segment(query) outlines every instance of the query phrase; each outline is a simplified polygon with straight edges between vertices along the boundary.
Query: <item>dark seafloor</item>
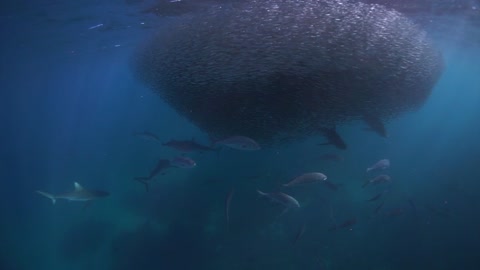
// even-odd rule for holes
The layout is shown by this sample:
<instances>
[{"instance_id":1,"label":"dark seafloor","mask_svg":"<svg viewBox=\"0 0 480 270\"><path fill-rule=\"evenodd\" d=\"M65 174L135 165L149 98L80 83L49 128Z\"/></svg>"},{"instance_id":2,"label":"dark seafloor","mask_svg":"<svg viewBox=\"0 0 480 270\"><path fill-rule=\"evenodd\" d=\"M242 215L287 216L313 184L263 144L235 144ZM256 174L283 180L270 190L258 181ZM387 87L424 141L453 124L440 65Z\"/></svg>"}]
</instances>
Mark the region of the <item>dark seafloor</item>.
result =
<instances>
[{"instance_id":1,"label":"dark seafloor","mask_svg":"<svg viewBox=\"0 0 480 270\"><path fill-rule=\"evenodd\" d=\"M400 11L426 31L444 57L444 71L425 104L386 122L389 137L385 139L364 129L366 124L357 120L339 124L337 129L349 147L339 151L332 146L317 146L326 140L319 134L253 152L223 150L219 153L188 153L198 164L193 170L170 169L151 183L149 192L132 178L147 174L159 159L181 156L181 152L161 145L170 139L194 140L209 145L209 136L174 110L135 76L131 63L140 46L160 29L184 16L191 16L218 2L228 2L235 6L244 1L183 1L172 3L165 1L53 1L1 1L0 6L1 49L0 54L0 118L2 125L0 153L0 174L2 185L0 192L0 269L344 269L479 269L480 220L479 213L480 111L480 30L479 3L475 1L372 1ZM84 203L59 200L54 204L34 192L39 189L55 193L72 190L75 180L85 187L109 191L110 196L84 207ZM290 188L279 187L293 177L307 171L323 171L339 188L335 191L322 184ZM393 165L386 171L392 178L391 183L362 187L366 178L365 169L381 158L389 158ZM302 207L281 215L283 208L257 196L255 189L265 191L280 190L295 197ZM146 130L158 135L160 142L134 137L132 133ZM233 188L228 227L225 218L225 198ZM343 161L324 160L327 153L341 154ZM366 201L381 192L381 198L373 202ZM344 223L352 226L330 230ZM303 227L305 232L293 243Z\"/></svg>"}]
</instances>

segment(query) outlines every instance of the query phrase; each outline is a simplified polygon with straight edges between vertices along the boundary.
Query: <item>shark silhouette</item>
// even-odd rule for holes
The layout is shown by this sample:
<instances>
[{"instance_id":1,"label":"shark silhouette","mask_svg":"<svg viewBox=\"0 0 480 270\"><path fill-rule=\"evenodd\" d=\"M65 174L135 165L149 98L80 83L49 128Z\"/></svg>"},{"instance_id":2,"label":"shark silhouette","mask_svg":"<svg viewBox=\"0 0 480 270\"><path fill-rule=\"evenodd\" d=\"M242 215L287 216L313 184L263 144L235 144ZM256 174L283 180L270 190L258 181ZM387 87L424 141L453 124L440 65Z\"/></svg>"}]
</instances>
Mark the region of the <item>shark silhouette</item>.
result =
<instances>
[{"instance_id":1,"label":"shark silhouette","mask_svg":"<svg viewBox=\"0 0 480 270\"><path fill-rule=\"evenodd\" d=\"M73 191L55 195L46 192L40 191L35 191L39 194L51 199L53 204L55 204L57 199L65 199L71 201L89 201L98 199L106 197L110 195L109 193L105 191L84 189L81 185L74 181L74 189Z\"/></svg>"}]
</instances>

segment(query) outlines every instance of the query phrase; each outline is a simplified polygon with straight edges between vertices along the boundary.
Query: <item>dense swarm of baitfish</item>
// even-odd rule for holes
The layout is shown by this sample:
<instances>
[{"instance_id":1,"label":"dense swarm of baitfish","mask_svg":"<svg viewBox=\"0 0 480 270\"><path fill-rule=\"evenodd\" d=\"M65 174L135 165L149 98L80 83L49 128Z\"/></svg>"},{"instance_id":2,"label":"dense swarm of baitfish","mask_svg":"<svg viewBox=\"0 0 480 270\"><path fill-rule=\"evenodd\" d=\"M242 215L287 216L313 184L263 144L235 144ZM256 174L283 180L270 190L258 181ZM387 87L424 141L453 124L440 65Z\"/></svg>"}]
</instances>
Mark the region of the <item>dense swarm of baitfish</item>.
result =
<instances>
[{"instance_id":1,"label":"dense swarm of baitfish","mask_svg":"<svg viewBox=\"0 0 480 270\"><path fill-rule=\"evenodd\" d=\"M178 23L155 36L139 49L134 61L135 71L139 78L156 92L179 113L214 137L225 137L239 134L254 138L260 143L268 144L285 135L296 138L321 132L322 128L333 126L369 115L385 121L403 112L418 108L426 101L443 68L443 62L440 53L434 48L424 32L401 14L378 5L348 2L339 0L253 0L234 7L216 6L207 11L184 18L179 18Z\"/></svg>"}]
</instances>

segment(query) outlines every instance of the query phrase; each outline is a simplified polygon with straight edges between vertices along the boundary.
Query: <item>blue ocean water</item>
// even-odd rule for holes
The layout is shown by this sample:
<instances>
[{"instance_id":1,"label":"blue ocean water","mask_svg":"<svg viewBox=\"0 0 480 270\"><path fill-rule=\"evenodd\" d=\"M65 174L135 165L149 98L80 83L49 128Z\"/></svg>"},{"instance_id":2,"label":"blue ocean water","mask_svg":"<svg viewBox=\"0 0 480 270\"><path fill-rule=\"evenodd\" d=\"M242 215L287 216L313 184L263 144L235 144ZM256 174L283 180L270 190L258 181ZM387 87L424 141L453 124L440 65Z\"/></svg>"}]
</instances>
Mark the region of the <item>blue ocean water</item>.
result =
<instances>
[{"instance_id":1,"label":"blue ocean water","mask_svg":"<svg viewBox=\"0 0 480 270\"><path fill-rule=\"evenodd\" d=\"M0 269L345 269L480 269L478 246L480 242L479 194L480 160L480 75L479 27L460 14L436 16L431 22L427 13L411 16L429 32L445 58L445 70L426 104L419 110L405 114L387 123L390 138L384 139L362 129L362 123L353 122L337 127L350 148L340 152L329 146L316 146L323 139L319 137L253 152L226 150L217 153L196 153L189 155L197 161L196 168L189 170L173 169L152 182L150 192L132 178L147 175L160 158L173 158L180 153L157 142L133 137L132 133L147 130L156 133L162 142L172 139L192 139L208 145L209 137L174 111L155 94L136 80L132 73L130 62L134 52L142 42L174 17L162 18L142 12L147 4L142 1L57 1L17 1L0 4L1 51L0 56L0 116L2 121L0 176L2 180L0 191ZM270 191L305 171L323 171L339 188L335 192L319 184L285 190L303 206L282 215L282 207L259 198L255 190ZM73 190L74 181L87 188L105 190L111 193L110 197L88 204L60 200L55 204L34 192L40 190L56 193ZM380 199L374 202L366 201L384 190L384 186L360 188L366 179L365 169L381 158L389 158L392 165L388 172L393 181ZM225 219L225 197L233 189L229 227ZM340 153L345 159L341 162L324 161L319 157L326 153ZM331 227L350 220L354 225L333 231ZM305 231L294 245L294 240L304 225Z\"/></svg>"}]
</instances>

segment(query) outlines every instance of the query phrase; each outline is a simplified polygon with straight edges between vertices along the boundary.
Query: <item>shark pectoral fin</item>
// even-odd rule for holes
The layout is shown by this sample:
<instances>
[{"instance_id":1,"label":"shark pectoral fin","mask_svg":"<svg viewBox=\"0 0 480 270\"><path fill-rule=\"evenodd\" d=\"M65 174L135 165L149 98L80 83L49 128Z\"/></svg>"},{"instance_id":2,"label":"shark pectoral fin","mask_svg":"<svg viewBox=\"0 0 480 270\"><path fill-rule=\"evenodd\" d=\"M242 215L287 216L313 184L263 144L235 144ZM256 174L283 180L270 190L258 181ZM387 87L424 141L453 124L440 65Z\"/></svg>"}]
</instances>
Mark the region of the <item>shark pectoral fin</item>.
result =
<instances>
[{"instance_id":1,"label":"shark pectoral fin","mask_svg":"<svg viewBox=\"0 0 480 270\"><path fill-rule=\"evenodd\" d=\"M41 191L36 191L37 193L50 199L51 199L53 204L57 203L56 202L56 199L54 195Z\"/></svg>"}]
</instances>

